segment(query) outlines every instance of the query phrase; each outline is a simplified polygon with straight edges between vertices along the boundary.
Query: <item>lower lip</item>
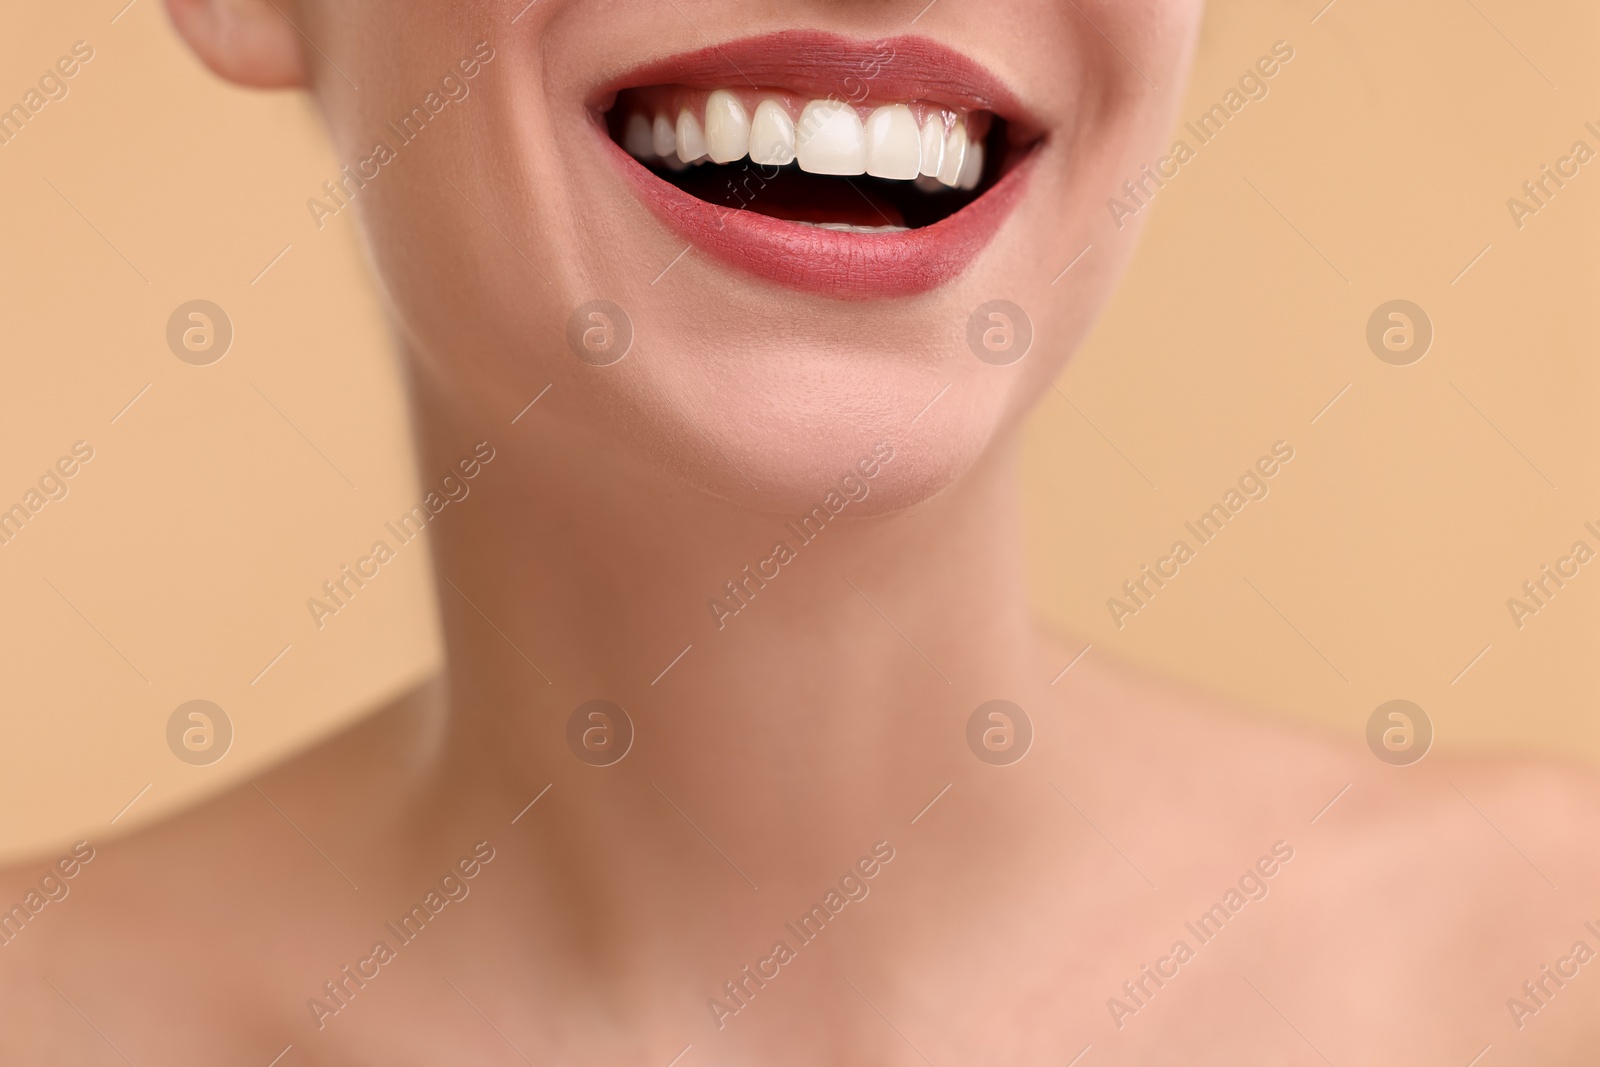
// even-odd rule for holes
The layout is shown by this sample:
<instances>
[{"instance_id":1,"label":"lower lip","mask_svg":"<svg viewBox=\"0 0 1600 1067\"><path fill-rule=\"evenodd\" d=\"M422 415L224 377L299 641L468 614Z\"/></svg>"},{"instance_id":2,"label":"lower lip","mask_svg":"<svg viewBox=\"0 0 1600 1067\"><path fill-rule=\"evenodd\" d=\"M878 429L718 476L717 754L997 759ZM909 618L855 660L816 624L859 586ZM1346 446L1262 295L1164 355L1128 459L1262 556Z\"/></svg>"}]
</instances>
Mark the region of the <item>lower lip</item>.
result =
<instances>
[{"instance_id":1,"label":"lower lip","mask_svg":"<svg viewBox=\"0 0 1600 1067\"><path fill-rule=\"evenodd\" d=\"M990 241L1022 197L1036 152L1028 154L980 198L932 226L895 233L856 234L820 229L741 210L714 205L683 192L634 160L600 127L597 133L640 198L661 222L696 247L727 264L790 288L840 299L867 299L908 296L931 291L957 277Z\"/></svg>"}]
</instances>

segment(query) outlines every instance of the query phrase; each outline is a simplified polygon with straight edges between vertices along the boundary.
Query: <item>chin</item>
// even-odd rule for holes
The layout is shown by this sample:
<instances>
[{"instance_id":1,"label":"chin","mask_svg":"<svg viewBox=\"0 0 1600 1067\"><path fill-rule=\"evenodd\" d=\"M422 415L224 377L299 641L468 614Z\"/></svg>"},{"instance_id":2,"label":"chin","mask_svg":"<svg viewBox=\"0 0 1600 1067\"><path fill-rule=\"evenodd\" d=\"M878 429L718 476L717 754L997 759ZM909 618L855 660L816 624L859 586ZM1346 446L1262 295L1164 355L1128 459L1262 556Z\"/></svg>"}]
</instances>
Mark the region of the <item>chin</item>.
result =
<instances>
[{"instance_id":1,"label":"chin","mask_svg":"<svg viewBox=\"0 0 1600 1067\"><path fill-rule=\"evenodd\" d=\"M825 352L776 347L752 360L749 350L730 354L722 369L729 373L727 388L708 387L718 374L695 375L684 388L663 382L651 395L631 398L637 406L612 426L628 434L628 452L652 457L661 475L751 510L789 515L810 509L828 490L844 485L852 517L897 511L928 499L957 481L1013 422L1007 389L960 381L936 364L901 360L872 351L831 349ZM847 485L852 476L867 488L862 500Z\"/></svg>"},{"instance_id":2,"label":"chin","mask_svg":"<svg viewBox=\"0 0 1600 1067\"><path fill-rule=\"evenodd\" d=\"M1133 229L1111 226L1105 200L1161 150L1200 16L1197 0L1145 0L1071 8L1040 0L933 6L922 19L878 5L543 0L539 5L470 3L468 20L429 14L403 44L382 34L352 35L349 50L371 49L362 91L324 100L342 155L366 156L426 86L410 75L476 57L474 83L349 199L358 205L375 264L414 361L435 389L469 399L476 417L490 422L551 386L543 417L567 434L610 444L704 492L763 511L803 510L881 447L893 449L856 514L905 509L946 489L1013 431L1086 333L1130 253ZM1122 41L1167 89L1159 90L1101 35Z\"/></svg>"}]
</instances>

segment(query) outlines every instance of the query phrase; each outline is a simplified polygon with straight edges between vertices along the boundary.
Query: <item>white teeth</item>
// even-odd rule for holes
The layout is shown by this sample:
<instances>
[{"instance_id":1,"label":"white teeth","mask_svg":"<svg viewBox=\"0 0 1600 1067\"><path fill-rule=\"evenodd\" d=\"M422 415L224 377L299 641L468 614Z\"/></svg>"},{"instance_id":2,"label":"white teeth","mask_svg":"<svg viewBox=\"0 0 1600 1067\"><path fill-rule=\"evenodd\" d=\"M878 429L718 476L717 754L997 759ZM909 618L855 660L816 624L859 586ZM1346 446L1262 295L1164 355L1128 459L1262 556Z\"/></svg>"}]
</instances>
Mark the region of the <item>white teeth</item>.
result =
<instances>
[{"instance_id":1,"label":"white teeth","mask_svg":"<svg viewBox=\"0 0 1600 1067\"><path fill-rule=\"evenodd\" d=\"M655 155L665 158L675 155L677 142L675 129L673 123L664 115L657 115L653 121L652 130L652 145Z\"/></svg>"},{"instance_id":2,"label":"white teeth","mask_svg":"<svg viewBox=\"0 0 1600 1067\"><path fill-rule=\"evenodd\" d=\"M965 160L959 176L958 187L963 190L970 190L975 189L982 179L984 164L984 148L981 142L974 141L969 144Z\"/></svg>"},{"instance_id":3,"label":"white teeth","mask_svg":"<svg viewBox=\"0 0 1600 1067\"><path fill-rule=\"evenodd\" d=\"M626 151L637 158L648 158L655 155L650 121L641 114L635 113L628 118L622 143Z\"/></svg>"},{"instance_id":4,"label":"white teeth","mask_svg":"<svg viewBox=\"0 0 1600 1067\"><path fill-rule=\"evenodd\" d=\"M902 103L878 108L870 116L865 126L865 165L867 174L880 178L904 180L915 178L919 173L921 157L921 137L911 109Z\"/></svg>"},{"instance_id":5,"label":"white teeth","mask_svg":"<svg viewBox=\"0 0 1600 1067\"><path fill-rule=\"evenodd\" d=\"M944 156L937 175L939 181L947 186L954 187L958 184L965 160L968 144L965 128L963 124L957 123L946 137Z\"/></svg>"},{"instance_id":6,"label":"white teeth","mask_svg":"<svg viewBox=\"0 0 1600 1067\"><path fill-rule=\"evenodd\" d=\"M706 162L733 163L748 155L753 164L781 167L797 161L801 170L815 174L848 176L866 174L889 180L912 180L919 191L936 192L948 188L975 190L984 178L984 146L969 139L964 116L954 116L942 109L932 109L919 129L914 110L906 104L883 105L872 111L864 124L854 105L834 99L816 99L806 103L797 124L784 104L772 97L759 102L752 117L739 95L729 90L714 90L707 98L703 120L687 107L680 110L675 122L665 114L631 113L624 124L620 143L631 155L675 171Z\"/></svg>"},{"instance_id":7,"label":"white teeth","mask_svg":"<svg viewBox=\"0 0 1600 1067\"><path fill-rule=\"evenodd\" d=\"M679 114L676 127L676 151L679 158L686 163L692 162L706 155L707 147L703 130L700 122L688 109L682 109Z\"/></svg>"},{"instance_id":8,"label":"white teeth","mask_svg":"<svg viewBox=\"0 0 1600 1067\"><path fill-rule=\"evenodd\" d=\"M853 105L839 101L813 100L806 105L798 125L797 159L802 170L810 173L834 175L858 175L866 172L864 128Z\"/></svg>"},{"instance_id":9,"label":"white teeth","mask_svg":"<svg viewBox=\"0 0 1600 1067\"><path fill-rule=\"evenodd\" d=\"M945 139L943 129L942 115L936 112L929 115L925 121L920 132L921 146L920 174L931 178L938 175L943 160Z\"/></svg>"},{"instance_id":10,"label":"white teeth","mask_svg":"<svg viewBox=\"0 0 1600 1067\"><path fill-rule=\"evenodd\" d=\"M839 232L856 233L888 233L909 232L909 227L895 225L867 226L845 223L797 221L796 224L816 228Z\"/></svg>"},{"instance_id":11,"label":"white teeth","mask_svg":"<svg viewBox=\"0 0 1600 1067\"><path fill-rule=\"evenodd\" d=\"M726 163L740 159L746 155L750 147L751 123L750 117L737 96L726 90L716 90L710 96L707 103L705 126L705 140L708 154L713 162Z\"/></svg>"},{"instance_id":12,"label":"white teeth","mask_svg":"<svg viewBox=\"0 0 1600 1067\"><path fill-rule=\"evenodd\" d=\"M776 101L767 98L758 105L753 119L749 137L749 154L752 162L759 165L783 166L795 161L796 131L795 123L783 106Z\"/></svg>"}]
</instances>

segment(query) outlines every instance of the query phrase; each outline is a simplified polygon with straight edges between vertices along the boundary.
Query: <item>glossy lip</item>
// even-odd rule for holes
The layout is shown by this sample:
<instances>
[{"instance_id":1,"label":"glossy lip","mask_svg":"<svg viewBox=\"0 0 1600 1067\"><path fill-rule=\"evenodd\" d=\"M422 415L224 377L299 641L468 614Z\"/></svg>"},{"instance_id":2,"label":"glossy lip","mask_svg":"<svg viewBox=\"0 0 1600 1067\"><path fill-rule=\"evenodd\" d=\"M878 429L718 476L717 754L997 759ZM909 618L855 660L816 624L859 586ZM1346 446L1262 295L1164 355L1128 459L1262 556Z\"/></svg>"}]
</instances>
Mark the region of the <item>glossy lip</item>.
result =
<instances>
[{"instance_id":1,"label":"glossy lip","mask_svg":"<svg viewBox=\"0 0 1600 1067\"><path fill-rule=\"evenodd\" d=\"M986 245L1021 200L1037 154L1038 144L983 195L946 219L924 228L896 233L857 234L819 229L702 201L655 175L614 143L605 127L603 113L620 89L659 84L712 88L745 84L867 104L877 101L925 100L959 109L992 111L1025 132L1032 123L1013 94L978 63L928 38L909 36L863 41L818 31L791 30L715 46L637 67L597 88L591 103L596 134L635 192L658 219L690 243L726 263L784 286L835 298L866 299L914 295L937 288L959 275Z\"/></svg>"}]
</instances>

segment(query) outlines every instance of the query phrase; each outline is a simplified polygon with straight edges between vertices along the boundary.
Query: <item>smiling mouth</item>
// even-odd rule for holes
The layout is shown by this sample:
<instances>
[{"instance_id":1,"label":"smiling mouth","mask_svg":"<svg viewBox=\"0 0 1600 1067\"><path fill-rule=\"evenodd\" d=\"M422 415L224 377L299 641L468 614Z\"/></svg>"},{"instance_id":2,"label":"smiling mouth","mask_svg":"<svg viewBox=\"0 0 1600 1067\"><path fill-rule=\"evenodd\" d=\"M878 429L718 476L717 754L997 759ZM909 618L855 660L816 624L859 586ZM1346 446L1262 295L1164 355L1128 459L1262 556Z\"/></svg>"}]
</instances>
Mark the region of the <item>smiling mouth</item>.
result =
<instances>
[{"instance_id":1,"label":"smiling mouth","mask_svg":"<svg viewBox=\"0 0 1600 1067\"><path fill-rule=\"evenodd\" d=\"M606 117L612 140L657 176L692 197L730 210L750 210L772 218L849 233L889 233L922 228L948 218L982 195L1016 161L1006 122L987 110L963 110L920 100L863 106L835 98L810 98L779 90L695 89L678 86L654 86L623 91Z\"/></svg>"},{"instance_id":2,"label":"smiling mouth","mask_svg":"<svg viewBox=\"0 0 1600 1067\"><path fill-rule=\"evenodd\" d=\"M793 30L724 44L657 62L602 87L592 105L597 128L633 188L661 222L724 262L789 286L844 298L907 295L935 288L958 275L989 241L1022 195L1027 171L1045 137L1003 86L975 62L926 38L910 37L864 42L816 31Z\"/></svg>"}]
</instances>

